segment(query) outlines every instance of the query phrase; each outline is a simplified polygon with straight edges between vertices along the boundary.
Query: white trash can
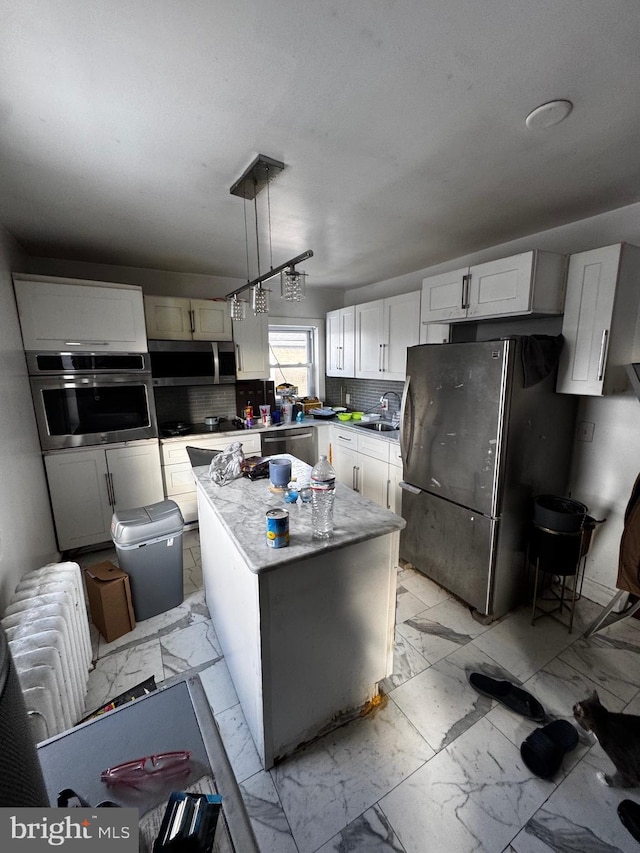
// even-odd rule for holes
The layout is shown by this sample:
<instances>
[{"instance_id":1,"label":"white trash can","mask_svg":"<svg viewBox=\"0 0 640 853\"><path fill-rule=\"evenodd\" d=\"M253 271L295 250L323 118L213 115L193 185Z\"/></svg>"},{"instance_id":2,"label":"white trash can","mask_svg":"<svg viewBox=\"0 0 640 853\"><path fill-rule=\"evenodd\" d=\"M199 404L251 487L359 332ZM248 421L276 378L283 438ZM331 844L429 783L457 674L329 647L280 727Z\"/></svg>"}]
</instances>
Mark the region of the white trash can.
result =
<instances>
[{"instance_id":1,"label":"white trash can","mask_svg":"<svg viewBox=\"0 0 640 853\"><path fill-rule=\"evenodd\" d=\"M136 621L142 621L177 606L183 602L183 559L182 538L184 523L179 507L174 501L166 500L146 506L115 512L111 524L111 536L114 543L120 568L129 575L131 594Z\"/></svg>"}]
</instances>

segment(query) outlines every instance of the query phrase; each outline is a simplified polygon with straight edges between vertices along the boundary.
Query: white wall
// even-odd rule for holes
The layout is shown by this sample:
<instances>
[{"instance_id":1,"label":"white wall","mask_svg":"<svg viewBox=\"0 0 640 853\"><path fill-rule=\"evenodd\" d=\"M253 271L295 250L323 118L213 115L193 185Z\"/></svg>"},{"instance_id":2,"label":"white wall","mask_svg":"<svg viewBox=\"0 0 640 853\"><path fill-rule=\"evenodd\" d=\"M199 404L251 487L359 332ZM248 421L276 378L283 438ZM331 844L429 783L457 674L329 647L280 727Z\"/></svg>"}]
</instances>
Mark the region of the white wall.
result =
<instances>
[{"instance_id":1,"label":"white wall","mask_svg":"<svg viewBox=\"0 0 640 853\"><path fill-rule=\"evenodd\" d=\"M601 603L607 603L615 591L619 542L623 526L624 511L633 484L640 469L640 403L631 392L602 398L581 398L577 422L586 421L594 424L593 442L574 442L569 490L573 497L586 503L595 518L608 518L605 524L597 528L587 560L584 590L586 596ZM640 204L634 204L611 212L532 235L406 275L349 291L345 294L345 304L354 304L419 289L424 277L536 248L568 254L619 242L628 242L640 246Z\"/></svg>"},{"instance_id":2,"label":"white wall","mask_svg":"<svg viewBox=\"0 0 640 853\"><path fill-rule=\"evenodd\" d=\"M12 237L0 226L0 521L0 613L2 613L20 578L25 572L57 559L58 555L54 534L45 476L33 410L10 272L26 268L26 257Z\"/></svg>"}]
</instances>

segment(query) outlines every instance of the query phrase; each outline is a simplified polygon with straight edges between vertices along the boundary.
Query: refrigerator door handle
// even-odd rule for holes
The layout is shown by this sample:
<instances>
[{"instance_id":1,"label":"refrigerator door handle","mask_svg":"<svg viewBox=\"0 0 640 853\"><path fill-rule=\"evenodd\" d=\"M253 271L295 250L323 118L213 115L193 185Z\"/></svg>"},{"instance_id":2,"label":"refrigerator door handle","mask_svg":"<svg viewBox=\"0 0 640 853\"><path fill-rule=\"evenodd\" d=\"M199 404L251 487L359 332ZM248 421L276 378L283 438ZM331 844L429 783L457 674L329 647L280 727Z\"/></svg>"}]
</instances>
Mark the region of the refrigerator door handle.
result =
<instances>
[{"instance_id":1,"label":"refrigerator door handle","mask_svg":"<svg viewBox=\"0 0 640 853\"><path fill-rule=\"evenodd\" d=\"M401 404L401 434L400 449L403 468L407 468L409 461L408 449L412 446L414 425L413 420L413 406L410 391L411 376L407 375L405 381Z\"/></svg>"},{"instance_id":2,"label":"refrigerator door handle","mask_svg":"<svg viewBox=\"0 0 640 853\"><path fill-rule=\"evenodd\" d=\"M411 493L416 495L421 494L422 490L415 486L403 480L402 479L399 483L400 488Z\"/></svg>"}]
</instances>

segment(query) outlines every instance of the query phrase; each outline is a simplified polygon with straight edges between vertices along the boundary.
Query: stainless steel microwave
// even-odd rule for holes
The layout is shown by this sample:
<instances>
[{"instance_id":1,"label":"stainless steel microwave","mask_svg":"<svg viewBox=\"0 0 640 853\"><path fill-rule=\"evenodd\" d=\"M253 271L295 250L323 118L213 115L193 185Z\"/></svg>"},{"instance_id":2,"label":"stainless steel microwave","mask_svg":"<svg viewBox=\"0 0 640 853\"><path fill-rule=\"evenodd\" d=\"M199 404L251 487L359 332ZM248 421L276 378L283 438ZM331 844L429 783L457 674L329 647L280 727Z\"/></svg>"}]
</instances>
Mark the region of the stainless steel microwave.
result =
<instances>
[{"instance_id":1,"label":"stainless steel microwave","mask_svg":"<svg viewBox=\"0 0 640 853\"><path fill-rule=\"evenodd\" d=\"M149 340L148 345L151 368L152 384L156 386L172 386L222 384L236 383L235 350L232 342L175 341L157 340Z\"/></svg>"}]
</instances>

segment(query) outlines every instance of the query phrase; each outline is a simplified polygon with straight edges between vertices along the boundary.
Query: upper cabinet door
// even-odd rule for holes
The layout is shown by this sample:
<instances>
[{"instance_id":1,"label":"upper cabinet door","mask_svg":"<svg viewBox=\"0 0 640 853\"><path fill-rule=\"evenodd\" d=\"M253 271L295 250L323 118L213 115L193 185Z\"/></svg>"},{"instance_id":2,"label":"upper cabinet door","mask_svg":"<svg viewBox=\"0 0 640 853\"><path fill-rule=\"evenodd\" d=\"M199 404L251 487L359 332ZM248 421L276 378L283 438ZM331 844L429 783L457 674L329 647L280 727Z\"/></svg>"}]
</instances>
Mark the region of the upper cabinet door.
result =
<instances>
[{"instance_id":1,"label":"upper cabinet door","mask_svg":"<svg viewBox=\"0 0 640 853\"><path fill-rule=\"evenodd\" d=\"M560 362L556 391L591 396L622 392L627 388L626 364L636 361L640 356L635 335L640 295L638 280L640 273L640 248L626 244L617 244L572 255L569 262L565 311L562 330L565 340Z\"/></svg>"},{"instance_id":2,"label":"upper cabinet door","mask_svg":"<svg viewBox=\"0 0 640 853\"><path fill-rule=\"evenodd\" d=\"M469 318L476 318L500 315L513 315L529 313L531 306L533 266L534 252L529 252L518 255L470 267L468 283L467 314Z\"/></svg>"},{"instance_id":3,"label":"upper cabinet door","mask_svg":"<svg viewBox=\"0 0 640 853\"><path fill-rule=\"evenodd\" d=\"M383 378L384 366L384 312L383 299L355 306L355 374L356 378L377 379Z\"/></svg>"},{"instance_id":4,"label":"upper cabinet door","mask_svg":"<svg viewBox=\"0 0 640 853\"><path fill-rule=\"evenodd\" d=\"M335 310L327 313L326 318L326 372L328 376L354 377L355 329L355 306L350 306L345 308Z\"/></svg>"},{"instance_id":5,"label":"upper cabinet door","mask_svg":"<svg viewBox=\"0 0 640 853\"><path fill-rule=\"evenodd\" d=\"M142 292L141 287L67 280L54 280L43 277L23 277L15 275L14 283L22 333L24 349L35 351L89 350L97 352L145 352L147 348Z\"/></svg>"},{"instance_id":6,"label":"upper cabinet door","mask_svg":"<svg viewBox=\"0 0 640 853\"><path fill-rule=\"evenodd\" d=\"M226 300L192 299L190 307L192 314L193 339L208 341L231 341L233 337L232 323L229 313L229 308Z\"/></svg>"},{"instance_id":7,"label":"upper cabinet door","mask_svg":"<svg viewBox=\"0 0 640 853\"><path fill-rule=\"evenodd\" d=\"M270 375L268 340L268 316L264 314L254 315L249 313L244 320L233 322L233 330L236 353L236 375L238 380L269 379Z\"/></svg>"},{"instance_id":8,"label":"upper cabinet door","mask_svg":"<svg viewBox=\"0 0 640 853\"><path fill-rule=\"evenodd\" d=\"M147 333L148 339L173 340L192 340L192 317L190 311L190 300L186 298L154 295L145 295L144 299Z\"/></svg>"},{"instance_id":9,"label":"upper cabinet door","mask_svg":"<svg viewBox=\"0 0 640 853\"><path fill-rule=\"evenodd\" d=\"M384 331L385 337L383 359L383 378L389 380L404 381L406 374L406 354L407 348L418 344L420 335L420 292L417 291L384 299Z\"/></svg>"},{"instance_id":10,"label":"upper cabinet door","mask_svg":"<svg viewBox=\"0 0 640 853\"><path fill-rule=\"evenodd\" d=\"M451 320L465 319L467 315L466 298L468 268L465 268L425 278L422 284L421 313L421 323L445 323Z\"/></svg>"}]
</instances>

